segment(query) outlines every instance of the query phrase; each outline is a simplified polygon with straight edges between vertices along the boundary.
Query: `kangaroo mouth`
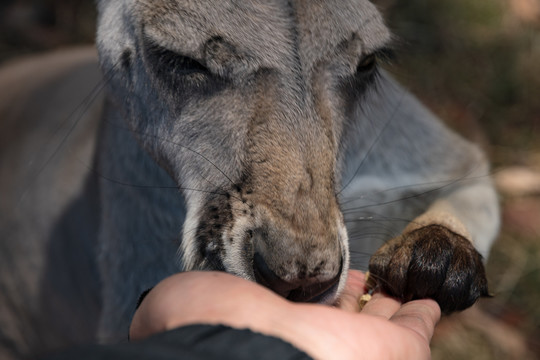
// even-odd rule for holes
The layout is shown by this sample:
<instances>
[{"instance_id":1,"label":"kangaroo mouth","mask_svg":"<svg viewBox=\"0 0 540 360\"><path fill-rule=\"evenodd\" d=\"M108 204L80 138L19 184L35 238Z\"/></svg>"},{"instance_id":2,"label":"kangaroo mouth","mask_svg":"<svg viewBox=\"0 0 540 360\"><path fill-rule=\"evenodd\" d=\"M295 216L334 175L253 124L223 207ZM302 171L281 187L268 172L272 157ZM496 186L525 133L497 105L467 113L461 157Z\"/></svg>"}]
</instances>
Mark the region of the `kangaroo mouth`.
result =
<instances>
[{"instance_id":1,"label":"kangaroo mouth","mask_svg":"<svg viewBox=\"0 0 540 360\"><path fill-rule=\"evenodd\" d=\"M334 297L337 292L339 286L339 282L343 268L343 261L340 262L340 267L337 275L329 280L314 283L313 279L301 279L291 282L283 280L270 269L260 254L255 253L254 258L254 273L256 282L266 287L287 299L294 302L321 303L326 302Z\"/></svg>"},{"instance_id":2,"label":"kangaroo mouth","mask_svg":"<svg viewBox=\"0 0 540 360\"><path fill-rule=\"evenodd\" d=\"M286 297L288 300L296 302L321 303L327 302L325 300L332 297L337 291L339 284L339 282L341 271L336 277L328 281L322 283L318 283L311 285L307 287L302 287L292 290Z\"/></svg>"}]
</instances>

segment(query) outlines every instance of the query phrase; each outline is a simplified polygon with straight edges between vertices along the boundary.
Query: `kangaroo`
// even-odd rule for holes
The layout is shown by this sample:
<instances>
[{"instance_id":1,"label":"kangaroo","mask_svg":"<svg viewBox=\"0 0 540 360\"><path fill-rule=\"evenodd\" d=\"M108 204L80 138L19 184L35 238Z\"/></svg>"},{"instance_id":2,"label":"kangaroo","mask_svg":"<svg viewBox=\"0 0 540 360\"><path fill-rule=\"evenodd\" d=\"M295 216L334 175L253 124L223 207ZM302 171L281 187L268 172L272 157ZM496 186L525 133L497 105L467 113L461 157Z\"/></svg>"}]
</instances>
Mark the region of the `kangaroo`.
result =
<instances>
[{"instance_id":1,"label":"kangaroo","mask_svg":"<svg viewBox=\"0 0 540 360\"><path fill-rule=\"evenodd\" d=\"M139 294L175 271L222 270L259 283L292 301L332 303L338 300L350 267L369 270L382 290L405 301L427 297L435 298L445 313L465 309L488 292L483 262L499 227L497 198L489 176L489 165L479 149L450 130L380 67L394 40L376 7L366 0L307 1L259 0L136 0L98 1L97 46L101 76L98 72L93 49L68 50L5 67L0 74L4 101L0 105L3 126L0 180L3 188L0 292L2 355L14 357L97 339L102 342L123 341Z\"/></svg>"}]
</instances>

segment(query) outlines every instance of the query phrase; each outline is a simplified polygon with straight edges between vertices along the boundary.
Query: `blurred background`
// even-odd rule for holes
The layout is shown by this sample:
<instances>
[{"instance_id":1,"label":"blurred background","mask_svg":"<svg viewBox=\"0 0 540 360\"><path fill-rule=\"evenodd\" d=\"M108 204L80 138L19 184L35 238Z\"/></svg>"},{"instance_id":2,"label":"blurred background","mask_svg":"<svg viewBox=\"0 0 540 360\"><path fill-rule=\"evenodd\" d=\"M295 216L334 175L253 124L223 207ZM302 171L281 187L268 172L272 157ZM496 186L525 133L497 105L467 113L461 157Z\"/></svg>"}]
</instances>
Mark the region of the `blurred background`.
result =
<instances>
[{"instance_id":1,"label":"blurred background","mask_svg":"<svg viewBox=\"0 0 540 360\"><path fill-rule=\"evenodd\" d=\"M398 60L388 69L453 128L482 146L492 161L494 177L501 196L502 214L502 231L489 257L487 269L491 292L495 295L493 299L486 299L467 311L443 319L437 329L432 345L433 359L540 359L540 0L384 0L376 2L386 14L387 22L398 37Z\"/></svg>"},{"instance_id":2,"label":"blurred background","mask_svg":"<svg viewBox=\"0 0 540 360\"><path fill-rule=\"evenodd\" d=\"M501 195L502 215L502 231L493 249L487 264L490 287L495 298L483 300L467 311L444 318L438 327L432 345L433 359L540 359L540 0L375 0L376 4L383 12L397 39L397 59L386 68L455 130L484 147L493 164L493 174ZM92 0L0 0L0 65L17 57L80 43L92 43L95 29L95 8Z\"/></svg>"}]
</instances>

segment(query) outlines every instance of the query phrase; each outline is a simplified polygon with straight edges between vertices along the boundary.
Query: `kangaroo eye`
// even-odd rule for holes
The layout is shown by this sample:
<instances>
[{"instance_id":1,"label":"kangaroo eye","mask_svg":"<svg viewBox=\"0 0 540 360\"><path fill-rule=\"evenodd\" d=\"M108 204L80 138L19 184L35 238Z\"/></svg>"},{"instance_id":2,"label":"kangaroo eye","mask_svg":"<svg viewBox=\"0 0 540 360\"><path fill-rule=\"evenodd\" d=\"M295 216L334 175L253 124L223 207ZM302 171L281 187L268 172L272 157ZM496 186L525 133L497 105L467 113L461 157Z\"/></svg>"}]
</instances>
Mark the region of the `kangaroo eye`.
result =
<instances>
[{"instance_id":1,"label":"kangaroo eye","mask_svg":"<svg viewBox=\"0 0 540 360\"><path fill-rule=\"evenodd\" d=\"M377 56L374 54L371 54L364 56L360 61L357 66L357 72L360 73L368 73L372 71L376 67L377 63Z\"/></svg>"},{"instance_id":2,"label":"kangaroo eye","mask_svg":"<svg viewBox=\"0 0 540 360\"><path fill-rule=\"evenodd\" d=\"M150 64L150 67L160 76L167 78L173 77L179 79L183 78L190 75L210 75L209 69L201 62L188 56L183 55L158 44L145 36L143 44L145 49L145 54Z\"/></svg>"},{"instance_id":3,"label":"kangaroo eye","mask_svg":"<svg viewBox=\"0 0 540 360\"><path fill-rule=\"evenodd\" d=\"M180 52L170 49L157 43L148 37L143 37L143 65L151 78L160 83L166 86L176 94L182 94L182 99L186 99L196 94L203 93L208 94L212 92L219 91L223 88L224 80L217 74L207 67L204 59L200 59L185 55Z\"/></svg>"},{"instance_id":4,"label":"kangaroo eye","mask_svg":"<svg viewBox=\"0 0 540 360\"><path fill-rule=\"evenodd\" d=\"M198 61L189 57L181 55L172 51L157 45L150 46L149 52L154 60L157 61L162 68L177 75L188 75L198 73L209 73L208 68Z\"/></svg>"}]
</instances>

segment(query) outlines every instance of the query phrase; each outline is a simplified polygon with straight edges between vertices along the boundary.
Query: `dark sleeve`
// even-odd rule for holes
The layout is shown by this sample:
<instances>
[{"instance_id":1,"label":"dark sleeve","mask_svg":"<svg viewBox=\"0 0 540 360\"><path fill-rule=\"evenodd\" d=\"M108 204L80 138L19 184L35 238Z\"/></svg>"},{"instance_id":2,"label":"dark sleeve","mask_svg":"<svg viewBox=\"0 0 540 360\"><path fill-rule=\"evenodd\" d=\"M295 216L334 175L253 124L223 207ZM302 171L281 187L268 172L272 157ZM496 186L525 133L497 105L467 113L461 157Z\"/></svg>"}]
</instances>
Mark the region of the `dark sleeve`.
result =
<instances>
[{"instance_id":1,"label":"dark sleeve","mask_svg":"<svg viewBox=\"0 0 540 360\"><path fill-rule=\"evenodd\" d=\"M278 338L267 336L247 330L240 330L221 325L191 325L154 335L142 341L113 345L96 345L80 347L45 357L41 360L69 360L73 359L88 360L92 359L115 360L131 359L150 360L177 360L181 359L198 360L242 360L246 359L269 360L289 360L312 359L308 355L289 344Z\"/></svg>"}]
</instances>

